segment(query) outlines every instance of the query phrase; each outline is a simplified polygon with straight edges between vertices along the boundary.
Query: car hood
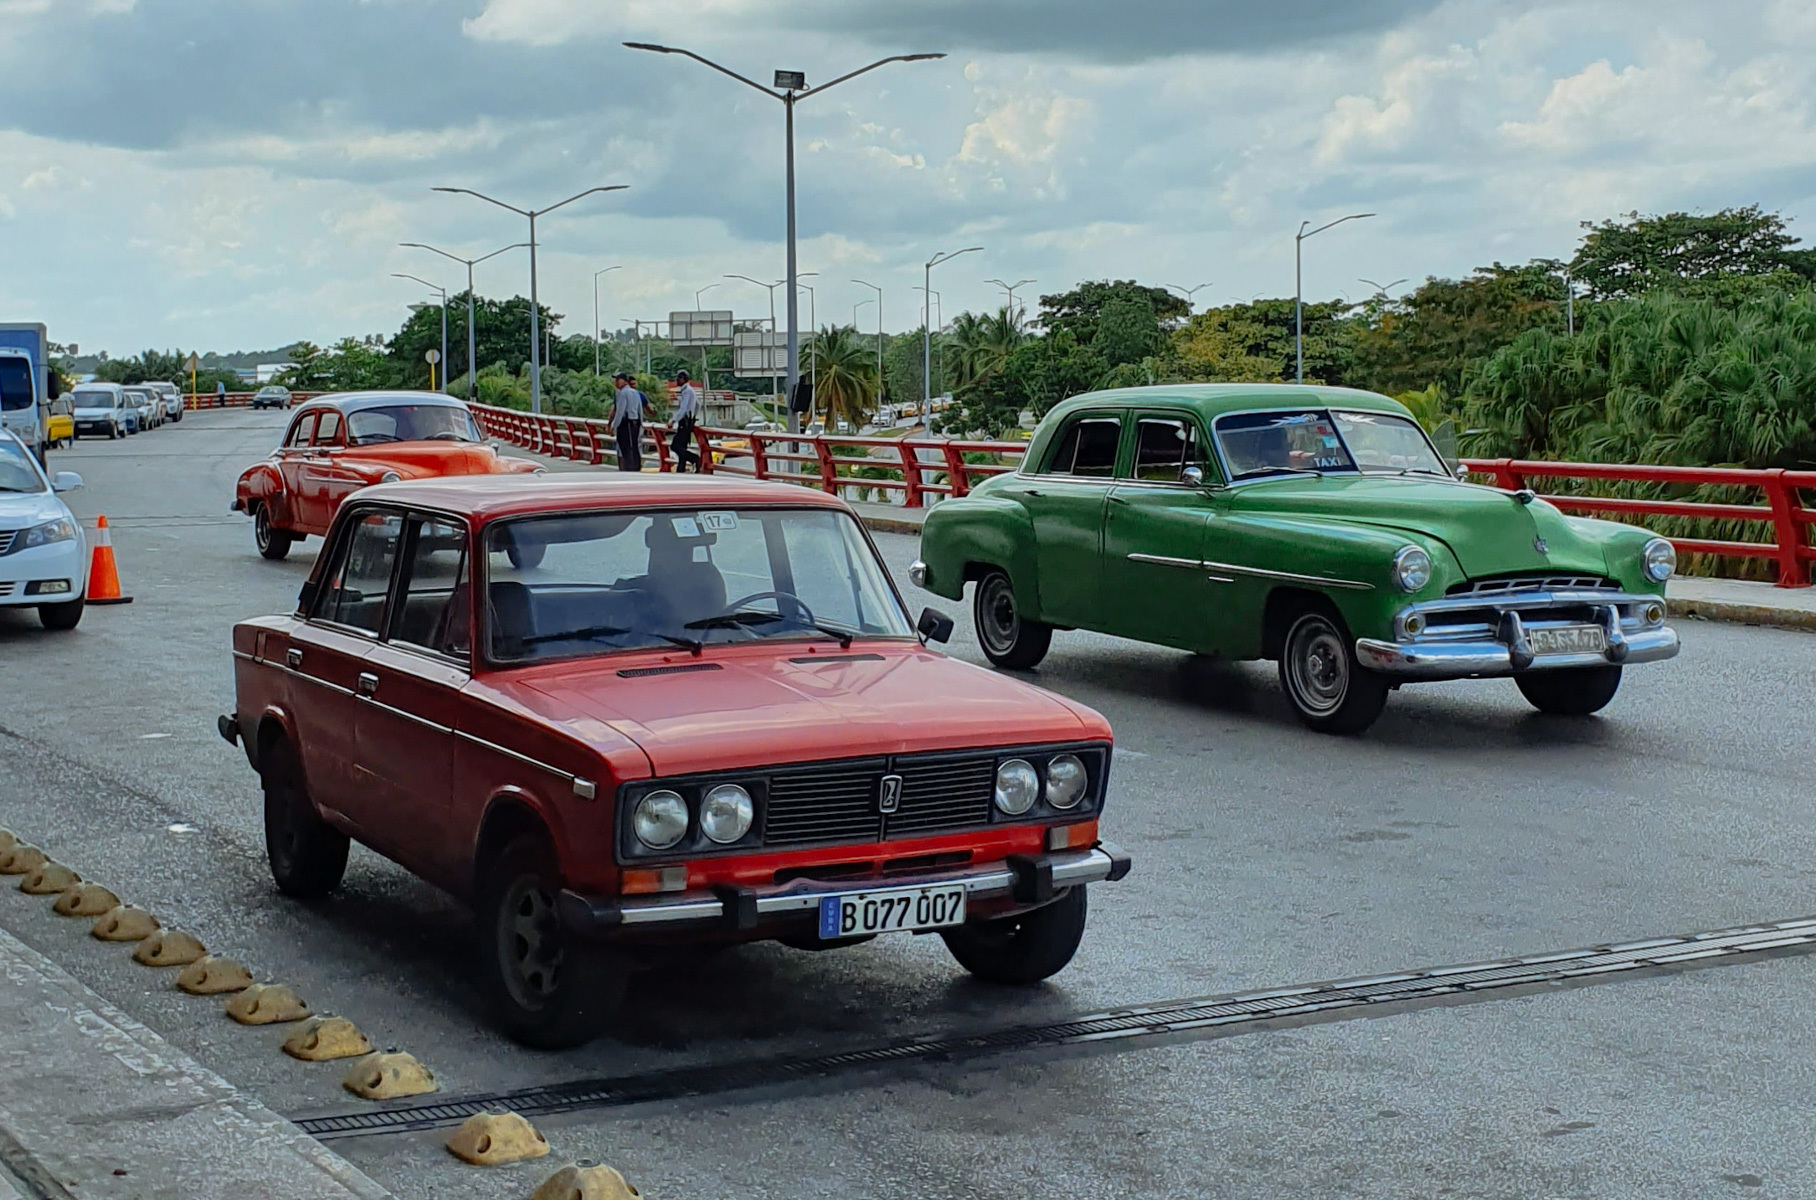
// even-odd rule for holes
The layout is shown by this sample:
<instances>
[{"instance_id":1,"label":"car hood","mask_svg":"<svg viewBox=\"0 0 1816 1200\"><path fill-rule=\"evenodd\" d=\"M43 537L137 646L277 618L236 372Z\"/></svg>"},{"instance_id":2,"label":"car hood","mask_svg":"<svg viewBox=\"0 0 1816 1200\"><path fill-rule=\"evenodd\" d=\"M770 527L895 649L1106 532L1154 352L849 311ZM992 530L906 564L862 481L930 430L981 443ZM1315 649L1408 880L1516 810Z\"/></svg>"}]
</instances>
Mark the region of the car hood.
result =
<instances>
[{"instance_id":1,"label":"car hood","mask_svg":"<svg viewBox=\"0 0 1816 1200\"><path fill-rule=\"evenodd\" d=\"M1097 714L1030 685L920 648L890 644L877 649L823 650L811 643L794 642L710 651L698 661L684 655L621 657L530 669L499 688L517 702L582 737L588 723L602 722L640 745L658 775L934 750L1109 738L1108 726ZM622 676L619 671L648 667L681 667L674 672Z\"/></svg>"},{"instance_id":2,"label":"car hood","mask_svg":"<svg viewBox=\"0 0 1816 1200\"><path fill-rule=\"evenodd\" d=\"M63 517L70 517L68 509L53 492L27 494L0 492L0 532L28 528Z\"/></svg>"},{"instance_id":3,"label":"car hood","mask_svg":"<svg viewBox=\"0 0 1816 1200\"><path fill-rule=\"evenodd\" d=\"M492 447L483 444L444 442L396 442L372 446L352 447L341 452L345 459L383 465L413 476L449 476L497 473L504 459Z\"/></svg>"},{"instance_id":4,"label":"car hood","mask_svg":"<svg viewBox=\"0 0 1816 1200\"><path fill-rule=\"evenodd\" d=\"M1327 477L1320 479L1298 477L1238 487L1231 509L1254 514L1293 514L1416 534L1438 540L1448 547L1468 577L1527 571L1557 570L1604 574L1607 569L1603 550L1571 528L1566 517L1545 501L1522 504L1507 491L1457 481L1412 477Z\"/></svg>"}]
</instances>

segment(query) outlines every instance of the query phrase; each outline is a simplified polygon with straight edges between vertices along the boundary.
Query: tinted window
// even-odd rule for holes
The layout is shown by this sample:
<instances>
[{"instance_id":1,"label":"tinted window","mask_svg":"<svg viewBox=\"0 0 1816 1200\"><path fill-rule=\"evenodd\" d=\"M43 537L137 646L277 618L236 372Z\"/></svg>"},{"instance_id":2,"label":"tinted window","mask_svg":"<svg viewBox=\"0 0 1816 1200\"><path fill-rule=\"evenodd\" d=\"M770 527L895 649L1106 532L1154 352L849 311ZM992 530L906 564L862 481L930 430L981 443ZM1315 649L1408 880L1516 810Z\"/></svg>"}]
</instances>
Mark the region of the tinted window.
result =
<instances>
[{"instance_id":1,"label":"tinted window","mask_svg":"<svg viewBox=\"0 0 1816 1200\"><path fill-rule=\"evenodd\" d=\"M307 446L316 420L316 414L312 412L305 414L298 418L284 444L293 447Z\"/></svg>"},{"instance_id":2,"label":"tinted window","mask_svg":"<svg viewBox=\"0 0 1816 1200\"><path fill-rule=\"evenodd\" d=\"M313 442L317 446L331 446L338 443L341 425L341 416L338 411L328 410L321 414Z\"/></svg>"},{"instance_id":3,"label":"tinted window","mask_svg":"<svg viewBox=\"0 0 1816 1200\"><path fill-rule=\"evenodd\" d=\"M1182 419L1143 419L1138 425L1134 475L1135 479L1177 483L1185 466L1203 466L1203 452L1198 443L1195 425Z\"/></svg>"},{"instance_id":4,"label":"tinted window","mask_svg":"<svg viewBox=\"0 0 1816 1200\"><path fill-rule=\"evenodd\" d=\"M339 541L314 614L317 618L375 634L381 630L387 592L403 526L401 514L379 511L356 516Z\"/></svg>"},{"instance_id":5,"label":"tinted window","mask_svg":"<svg viewBox=\"0 0 1816 1200\"><path fill-rule=\"evenodd\" d=\"M463 525L445 519L429 518L416 523L406 573L399 592L398 612L392 640L463 658L469 653L470 602L467 584L466 535Z\"/></svg>"},{"instance_id":6,"label":"tinted window","mask_svg":"<svg viewBox=\"0 0 1816 1200\"><path fill-rule=\"evenodd\" d=\"M28 360L20 357L5 356L0 358L0 408L11 411L30 408L36 400Z\"/></svg>"},{"instance_id":7,"label":"tinted window","mask_svg":"<svg viewBox=\"0 0 1816 1200\"><path fill-rule=\"evenodd\" d=\"M1091 477L1108 477L1113 475L1120 436L1120 420L1116 418L1092 417L1079 420L1066 430L1049 460L1046 472Z\"/></svg>"},{"instance_id":8,"label":"tinted window","mask_svg":"<svg viewBox=\"0 0 1816 1200\"><path fill-rule=\"evenodd\" d=\"M1339 471L1352 473L1356 468L1329 412L1297 410L1241 414L1220 418L1214 427L1233 480L1277 473Z\"/></svg>"}]
</instances>

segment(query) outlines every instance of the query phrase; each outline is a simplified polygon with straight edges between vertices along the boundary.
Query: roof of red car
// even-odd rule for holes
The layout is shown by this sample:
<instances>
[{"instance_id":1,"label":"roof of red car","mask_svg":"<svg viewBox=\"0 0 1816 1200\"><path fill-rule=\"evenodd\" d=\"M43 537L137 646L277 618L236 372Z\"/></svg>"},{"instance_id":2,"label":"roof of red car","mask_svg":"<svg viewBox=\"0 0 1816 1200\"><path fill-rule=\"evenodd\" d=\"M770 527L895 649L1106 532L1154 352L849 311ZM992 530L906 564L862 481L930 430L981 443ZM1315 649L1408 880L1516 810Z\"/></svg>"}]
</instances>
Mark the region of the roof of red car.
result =
<instances>
[{"instance_id":1,"label":"roof of red car","mask_svg":"<svg viewBox=\"0 0 1816 1200\"><path fill-rule=\"evenodd\" d=\"M422 505L487 520L502 516L616 507L717 506L773 506L844 507L843 502L823 492L798 485L766 482L723 475L688 475L669 473L568 472L544 475L484 475L429 478L373 486L360 491L359 498Z\"/></svg>"}]
</instances>

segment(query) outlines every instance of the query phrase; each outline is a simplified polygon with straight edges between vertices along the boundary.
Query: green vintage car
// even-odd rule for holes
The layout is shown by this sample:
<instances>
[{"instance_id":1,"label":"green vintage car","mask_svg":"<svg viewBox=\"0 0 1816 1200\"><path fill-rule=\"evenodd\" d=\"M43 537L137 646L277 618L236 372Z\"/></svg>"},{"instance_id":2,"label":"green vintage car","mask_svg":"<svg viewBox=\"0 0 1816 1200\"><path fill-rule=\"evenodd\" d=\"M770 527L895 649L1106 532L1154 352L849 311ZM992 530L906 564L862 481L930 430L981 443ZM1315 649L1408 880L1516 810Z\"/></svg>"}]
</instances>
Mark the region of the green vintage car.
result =
<instances>
[{"instance_id":1,"label":"green vintage car","mask_svg":"<svg viewBox=\"0 0 1816 1200\"><path fill-rule=\"evenodd\" d=\"M1529 702L1544 712L1584 716L1613 698L1625 665L1671 658L1680 645L1665 621L1664 585L1676 568L1672 545L1641 528L1565 515L1529 491L1512 492L1465 482L1443 459L1404 405L1350 388L1219 383L1123 389L1078 396L1052 409L1035 432L1021 467L934 507L926 519L914 583L955 600L973 583L975 624L985 656L1002 668L1030 669L1046 655L1053 630L1086 629L1232 659L1276 659L1283 688L1301 719L1316 730L1356 733L1376 720L1390 691L1409 681L1510 675Z\"/></svg>"}]
</instances>

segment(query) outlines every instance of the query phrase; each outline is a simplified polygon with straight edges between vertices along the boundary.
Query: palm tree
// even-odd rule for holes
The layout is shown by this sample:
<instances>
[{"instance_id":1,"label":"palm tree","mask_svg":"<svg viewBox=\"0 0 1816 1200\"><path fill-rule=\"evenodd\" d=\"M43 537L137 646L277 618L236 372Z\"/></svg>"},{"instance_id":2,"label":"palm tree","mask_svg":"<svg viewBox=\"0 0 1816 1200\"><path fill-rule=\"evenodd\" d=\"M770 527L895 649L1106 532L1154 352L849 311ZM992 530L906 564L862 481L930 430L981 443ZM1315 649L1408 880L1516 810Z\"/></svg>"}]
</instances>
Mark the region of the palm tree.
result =
<instances>
[{"instance_id":1,"label":"palm tree","mask_svg":"<svg viewBox=\"0 0 1816 1200\"><path fill-rule=\"evenodd\" d=\"M817 369L816 398L822 402L828 417L847 420L854 429L862 425L874 410L878 399L879 381L873 347L861 340L854 326L836 326L822 329L812 340L811 350Z\"/></svg>"},{"instance_id":2,"label":"palm tree","mask_svg":"<svg viewBox=\"0 0 1816 1200\"><path fill-rule=\"evenodd\" d=\"M1012 352L1027 340L1027 333L1019 317L1004 307L994 314L982 315L966 312L955 318L946 337L952 347L955 366L954 390L960 390L977 383L1000 370Z\"/></svg>"}]
</instances>

